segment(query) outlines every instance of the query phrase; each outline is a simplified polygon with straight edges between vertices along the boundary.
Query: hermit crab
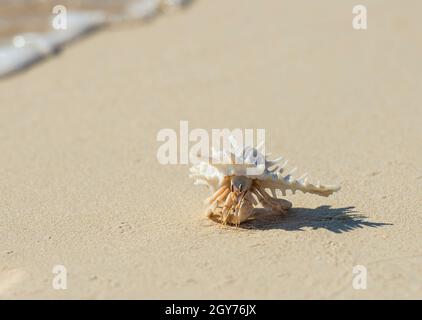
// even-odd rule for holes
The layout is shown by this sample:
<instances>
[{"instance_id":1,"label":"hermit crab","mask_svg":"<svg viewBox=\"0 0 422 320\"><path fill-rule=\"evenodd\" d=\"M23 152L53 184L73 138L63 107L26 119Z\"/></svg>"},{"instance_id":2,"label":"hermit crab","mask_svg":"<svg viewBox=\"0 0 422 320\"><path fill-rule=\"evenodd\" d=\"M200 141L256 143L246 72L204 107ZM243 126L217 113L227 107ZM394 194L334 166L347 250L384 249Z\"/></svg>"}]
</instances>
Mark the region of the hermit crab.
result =
<instances>
[{"instance_id":1,"label":"hermit crab","mask_svg":"<svg viewBox=\"0 0 422 320\"><path fill-rule=\"evenodd\" d=\"M209 156L198 155L199 162L190 168L190 177L196 180L193 184L203 184L209 187L212 195L204 201L207 205L206 213L209 218L218 222L237 226L241 223L264 215L285 214L292 206L291 202L277 197L277 192L285 196L288 189L295 193L298 189L304 193L310 193L326 197L341 189L336 185L324 185L319 182L313 184L308 182L308 175L304 174L295 180L292 175L296 168L284 175L283 174L288 161L282 157L271 160L260 151L261 145L256 148L250 147L239 147L235 139L230 136L231 150L217 151L213 149Z\"/></svg>"}]
</instances>

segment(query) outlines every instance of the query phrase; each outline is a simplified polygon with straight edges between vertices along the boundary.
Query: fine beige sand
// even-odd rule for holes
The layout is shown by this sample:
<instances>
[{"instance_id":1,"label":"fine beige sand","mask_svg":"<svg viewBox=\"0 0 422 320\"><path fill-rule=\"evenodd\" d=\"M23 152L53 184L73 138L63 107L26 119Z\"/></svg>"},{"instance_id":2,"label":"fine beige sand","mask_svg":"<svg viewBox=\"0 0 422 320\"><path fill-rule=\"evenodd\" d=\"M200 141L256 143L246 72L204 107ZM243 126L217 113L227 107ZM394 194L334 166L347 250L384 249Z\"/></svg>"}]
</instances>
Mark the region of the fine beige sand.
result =
<instances>
[{"instance_id":1,"label":"fine beige sand","mask_svg":"<svg viewBox=\"0 0 422 320\"><path fill-rule=\"evenodd\" d=\"M418 1L364 1L368 9L368 31L357 31L352 28L352 8L356 1L289 1L199 0L186 10L161 16L147 25L114 28L85 38L57 56L0 83L0 298L96 299L101 298L195 298L200 299L363 298L422 299L422 95L422 44L420 40L422 3ZM161 128L179 129L179 120L188 120L191 128L265 128L267 151L285 156L302 171L326 183L341 183L342 191L328 198L300 194L286 196L295 205L289 216L249 224L239 229L218 225L203 216L203 201L208 193L204 187L194 186L188 176L188 165L160 165L155 157L159 144L155 136ZM53 290L54 265L64 265L68 271L67 290ZM352 284L356 264L367 268L367 290L355 290Z\"/></svg>"}]
</instances>

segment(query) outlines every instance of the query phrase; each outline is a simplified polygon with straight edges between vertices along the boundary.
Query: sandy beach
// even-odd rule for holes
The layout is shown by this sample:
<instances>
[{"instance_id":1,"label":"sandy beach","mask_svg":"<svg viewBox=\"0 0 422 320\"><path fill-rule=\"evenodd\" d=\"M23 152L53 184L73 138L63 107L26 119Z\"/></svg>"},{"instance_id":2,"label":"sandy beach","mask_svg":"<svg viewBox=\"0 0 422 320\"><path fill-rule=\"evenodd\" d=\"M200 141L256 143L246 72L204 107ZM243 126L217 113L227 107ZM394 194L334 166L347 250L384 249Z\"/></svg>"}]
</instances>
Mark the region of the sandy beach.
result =
<instances>
[{"instance_id":1,"label":"sandy beach","mask_svg":"<svg viewBox=\"0 0 422 320\"><path fill-rule=\"evenodd\" d=\"M0 299L342 299L422 299L422 55L420 1L363 1L368 10L368 30L352 29L354 0L292 1L196 0L189 8L164 15L147 24L115 27L87 36L62 52L22 72L0 80ZM180 120L188 120L190 128L262 128L266 130L266 151L287 157L294 166L323 182L341 184L342 190L328 198L298 193L285 197L294 204L289 216L251 223L242 228L223 226L205 218L203 201L208 195L206 188L192 185L188 165L161 165L157 160L157 132L164 128L178 130ZM56 264L67 269L67 290L56 290L52 285ZM367 288L353 288L354 267L363 266L367 271Z\"/></svg>"}]
</instances>

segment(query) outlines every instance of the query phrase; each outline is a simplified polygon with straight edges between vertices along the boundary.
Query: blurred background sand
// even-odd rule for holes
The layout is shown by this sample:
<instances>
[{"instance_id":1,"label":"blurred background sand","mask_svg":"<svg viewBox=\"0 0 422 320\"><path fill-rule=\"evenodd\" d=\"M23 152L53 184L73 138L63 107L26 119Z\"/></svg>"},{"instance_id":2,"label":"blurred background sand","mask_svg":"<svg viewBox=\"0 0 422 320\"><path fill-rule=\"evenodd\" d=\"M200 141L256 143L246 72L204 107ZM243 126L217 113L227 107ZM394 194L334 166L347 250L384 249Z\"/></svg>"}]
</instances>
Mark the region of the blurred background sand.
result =
<instances>
[{"instance_id":1,"label":"blurred background sand","mask_svg":"<svg viewBox=\"0 0 422 320\"><path fill-rule=\"evenodd\" d=\"M420 1L360 1L368 7L368 31L356 31L351 26L353 1L290 1L198 0L187 10L161 17L150 24L131 28L115 28L83 39L60 54L0 83L0 298L149 298L212 299L351 298L422 298L421 196L422 178L422 63ZM329 198L299 194L287 197L295 205L289 216L265 222L253 223L241 229L220 226L206 219L202 212L207 190L193 185L188 176L188 166L163 166L158 163L156 133L163 128L178 129L180 120L188 120L191 128L265 128L267 151L285 156L302 170L327 183L340 182L343 190ZM53 265L63 264L68 270L68 290L52 289ZM368 274L367 290L352 289L354 265L366 266Z\"/></svg>"}]
</instances>

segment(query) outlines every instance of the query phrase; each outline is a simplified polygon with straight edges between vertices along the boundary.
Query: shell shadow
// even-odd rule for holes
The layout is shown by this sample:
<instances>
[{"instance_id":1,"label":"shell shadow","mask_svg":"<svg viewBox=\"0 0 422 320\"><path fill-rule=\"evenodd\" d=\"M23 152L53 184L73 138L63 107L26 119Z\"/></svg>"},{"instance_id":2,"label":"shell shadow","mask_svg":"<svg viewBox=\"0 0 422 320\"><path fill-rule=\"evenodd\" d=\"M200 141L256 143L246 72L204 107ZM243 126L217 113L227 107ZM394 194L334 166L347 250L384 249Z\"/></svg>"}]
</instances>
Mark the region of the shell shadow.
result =
<instances>
[{"instance_id":1,"label":"shell shadow","mask_svg":"<svg viewBox=\"0 0 422 320\"><path fill-rule=\"evenodd\" d=\"M333 208L327 205L323 205L313 209L307 208L294 208L290 209L288 215L284 216L272 216L264 217L246 222L239 227L247 229L263 230L280 229L290 231L305 231L304 228L311 228L312 230L323 229L336 233L343 233L367 227L375 228L393 224L387 223L366 221L366 216L359 214L355 211L353 206L340 208Z\"/></svg>"}]
</instances>

